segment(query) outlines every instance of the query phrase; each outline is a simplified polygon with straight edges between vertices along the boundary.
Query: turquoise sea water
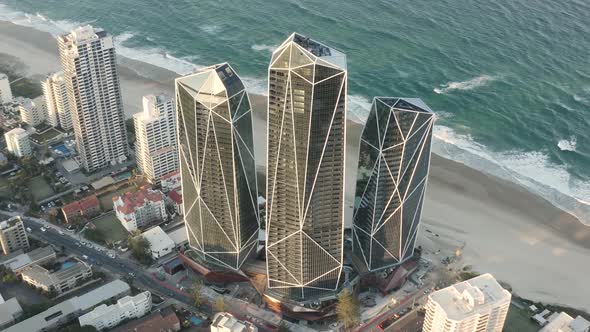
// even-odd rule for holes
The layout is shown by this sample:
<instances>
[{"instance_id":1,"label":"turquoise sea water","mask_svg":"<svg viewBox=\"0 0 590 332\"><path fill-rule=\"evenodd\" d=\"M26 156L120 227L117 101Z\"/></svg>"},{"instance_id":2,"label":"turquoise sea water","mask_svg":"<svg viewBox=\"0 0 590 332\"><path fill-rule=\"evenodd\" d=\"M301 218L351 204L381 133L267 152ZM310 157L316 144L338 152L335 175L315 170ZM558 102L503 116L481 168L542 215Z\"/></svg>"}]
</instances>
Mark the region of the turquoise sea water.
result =
<instances>
[{"instance_id":1,"label":"turquoise sea water","mask_svg":"<svg viewBox=\"0 0 590 332\"><path fill-rule=\"evenodd\" d=\"M419 0L413 1L347 0L315 1L293 0L253 0L243 1L221 0L76 0L0 0L0 19L58 34L83 22L104 28L116 36L119 54L184 73L201 66L228 61L240 72L251 92L264 93L266 72L272 49L294 30L343 50L348 56L350 118L363 121L372 96L397 96L420 97L438 113L435 152L526 186L561 207L590 223L590 64L590 3L586 0Z\"/></svg>"}]
</instances>

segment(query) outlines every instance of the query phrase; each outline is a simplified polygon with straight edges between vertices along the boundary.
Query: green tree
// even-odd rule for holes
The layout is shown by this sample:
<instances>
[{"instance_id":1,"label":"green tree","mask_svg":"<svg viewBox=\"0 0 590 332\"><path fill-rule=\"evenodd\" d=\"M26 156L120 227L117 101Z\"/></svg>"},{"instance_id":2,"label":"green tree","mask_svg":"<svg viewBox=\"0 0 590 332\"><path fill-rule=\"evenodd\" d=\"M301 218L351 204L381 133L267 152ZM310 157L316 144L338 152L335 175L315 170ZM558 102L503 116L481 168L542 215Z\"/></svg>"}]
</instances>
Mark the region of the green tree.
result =
<instances>
[{"instance_id":1,"label":"green tree","mask_svg":"<svg viewBox=\"0 0 590 332\"><path fill-rule=\"evenodd\" d=\"M0 265L0 281L4 283L13 282L17 281L17 278L15 274L8 268L2 265Z\"/></svg>"},{"instance_id":2,"label":"green tree","mask_svg":"<svg viewBox=\"0 0 590 332\"><path fill-rule=\"evenodd\" d=\"M203 286L202 282L198 280L197 280L193 282L193 286L190 293L193 301L193 303L196 307L200 307L200 306L204 301L202 294L202 290Z\"/></svg>"},{"instance_id":3,"label":"green tree","mask_svg":"<svg viewBox=\"0 0 590 332\"><path fill-rule=\"evenodd\" d=\"M99 243L105 243L105 235L100 229L96 228L94 229L88 228L84 230L84 237L91 241Z\"/></svg>"},{"instance_id":4,"label":"green tree","mask_svg":"<svg viewBox=\"0 0 590 332\"><path fill-rule=\"evenodd\" d=\"M222 312L226 311L226 305L223 296L219 296L216 300L216 301L214 305L214 310L217 312Z\"/></svg>"},{"instance_id":5,"label":"green tree","mask_svg":"<svg viewBox=\"0 0 590 332\"><path fill-rule=\"evenodd\" d=\"M351 330L357 326L360 322L360 308L358 303L347 288L345 288L338 297L338 302L336 308L336 310L339 321L343 323L346 330Z\"/></svg>"},{"instance_id":6,"label":"green tree","mask_svg":"<svg viewBox=\"0 0 590 332\"><path fill-rule=\"evenodd\" d=\"M47 158L51 156L48 143L45 141L44 140L42 147L42 153L45 158Z\"/></svg>"},{"instance_id":7,"label":"green tree","mask_svg":"<svg viewBox=\"0 0 590 332\"><path fill-rule=\"evenodd\" d=\"M128 244L131 251L132 256L136 259L141 263L149 266L152 262L152 257L150 249L150 242L142 236L140 235L135 237L131 236L128 239Z\"/></svg>"},{"instance_id":8,"label":"green tree","mask_svg":"<svg viewBox=\"0 0 590 332\"><path fill-rule=\"evenodd\" d=\"M278 332L290 332L290 330L286 323L283 321L281 321L279 326L278 328Z\"/></svg>"}]
</instances>

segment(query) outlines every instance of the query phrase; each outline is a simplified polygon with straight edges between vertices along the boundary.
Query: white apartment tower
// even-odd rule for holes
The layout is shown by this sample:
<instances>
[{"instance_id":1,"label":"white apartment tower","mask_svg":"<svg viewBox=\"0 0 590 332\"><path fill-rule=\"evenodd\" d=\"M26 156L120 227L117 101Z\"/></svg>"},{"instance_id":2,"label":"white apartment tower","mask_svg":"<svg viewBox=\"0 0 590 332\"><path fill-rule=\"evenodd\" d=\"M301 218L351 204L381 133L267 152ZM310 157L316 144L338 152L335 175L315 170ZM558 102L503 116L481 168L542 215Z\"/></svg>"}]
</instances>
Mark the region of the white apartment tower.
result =
<instances>
[{"instance_id":1,"label":"white apartment tower","mask_svg":"<svg viewBox=\"0 0 590 332\"><path fill-rule=\"evenodd\" d=\"M46 104L46 119L49 124L54 127L60 126L63 130L70 130L72 127L72 122L70 110L66 85L64 78L63 72L57 72L47 77L47 79L41 82Z\"/></svg>"},{"instance_id":2,"label":"white apartment tower","mask_svg":"<svg viewBox=\"0 0 590 332\"><path fill-rule=\"evenodd\" d=\"M42 100L38 99L33 100L29 99L24 99L18 107L21 119L22 122L26 123L31 126L35 127L39 125L45 121L45 110L42 104Z\"/></svg>"},{"instance_id":3,"label":"white apartment tower","mask_svg":"<svg viewBox=\"0 0 590 332\"><path fill-rule=\"evenodd\" d=\"M101 30L96 30L88 25L73 30L68 34L58 37L58 44L71 113L73 126L78 150L82 164L87 172L93 172L102 168L126 161L128 154L128 150L120 85L116 65L116 55L112 36Z\"/></svg>"},{"instance_id":4,"label":"white apartment tower","mask_svg":"<svg viewBox=\"0 0 590 332\"><path fill-rule=\"evenodd\" d=\"M22 220L18 215L7 220L0 222L0 247L1 251L4 255L8 255L14 252L19 249L24 249L29 248L29 243L26 231Z\"/></svg>"},{"instance_id":5,"label":"white apartment tower","mask_svg":"<svg viewBox=\"0 0 590 332\"><path fill-rule=\"evenodd\" d=\"M501 332L507 315L511 299L511 294L500 286L491 274L485 274L437 291L429 295L426 307L426 315L423 328L423 332Z\"/></svg>"},{"instance_id":6,"label":"white apartment tower","mask_svg":"<svg viewBox=\"0 0 590 332\"><path fill-rule=\"evenodd\" d=\"M8 78L6 74L0 73L0 104L11 102L13 98L12 92L10 87L10 83Z\"/></svg>"},{"instance_id":7,"label":"white apartment tower","mask_svg":"<svg viewBox=\"0 0 590 332\"><path fill-rule=\"evenodd\" d=\"M7 146L8 151L15 156L18 157L30 156L32 153L31 145L28 133L24 129L20 128L15 128L5 133L5 139Z\"/></svg>"},{"instance_id":8,"label":"white apartment tower","mask_svg":"<svg viewBox=\"0 0 590 332\"><path fill-rule=\"evenodd\" d=\"M161 95L149 95L143 97L143 112L139 112L133 115L136 136L135 149L136 158L138 169L147 179L153 183L158 182L161 176L168 174L174 171L178 170L178 151L176 131L176 114L174 100L169 96L163 94Z\"/></svg>"}]
</instances>

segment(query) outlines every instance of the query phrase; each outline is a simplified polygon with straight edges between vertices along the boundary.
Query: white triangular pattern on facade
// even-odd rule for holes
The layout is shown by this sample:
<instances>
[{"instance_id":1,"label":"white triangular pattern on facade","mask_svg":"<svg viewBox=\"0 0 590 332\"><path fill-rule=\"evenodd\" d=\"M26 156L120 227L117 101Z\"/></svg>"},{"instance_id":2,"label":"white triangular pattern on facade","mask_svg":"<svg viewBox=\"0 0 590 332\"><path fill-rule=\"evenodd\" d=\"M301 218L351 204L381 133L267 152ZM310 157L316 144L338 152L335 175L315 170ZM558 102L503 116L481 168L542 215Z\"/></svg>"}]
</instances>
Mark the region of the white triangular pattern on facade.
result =
<instances>
[{"instance_id":1,"label":"white triangular pattern on facade","mask_svg":"<svg viewBox=\"0 0 590 332\"><path fill-rule=\"evenodd\" d=\"M237 74L228 64L223 63L202 69L197 73L178 78L176 82L176 91L178 110L178 117L182 117L179 139L181 159L189 155L188 162L195 171L195 175L190 174L185 167L181 167L181 178L188 177L191 181L182 181L183 186L192 184L195 188L183 188L183 212L191 247L207 262L237 271L256 246L260 222L257 199L258 192L255 167L253 151L252 138L245 139L244 135L252 136L251 122L242 133L236 125L245 121L252 121L249 98ZM196 169L193 161L197 162Z\"/></svg>"},{"instance_id":2,"label":"white triangular pattern on facade","mask_svg":"<svg viewBox=\"0 0 590 332\"><path fill-rule=\"evenodd\" d=\"M357 185L363 185L362 189L357 188L357 196L353 218L353 250L356 255L361 257L369 271L391 267L405 261L413 252L413 246L419 223L428 174L430 158L430 149L434 117L432 111L412 104L412 110L395 107L401 101L407 106L408 100L401 98L378 97L374 99L368 121L361 137L361 143L360 160L364 160L364 165L371 160L375 160L375 168L371 173L359 171ZM379 216L375 215L376 210L383 211ZM377 123L375 133L373 129L373 123ZM378 154L373 150L379 145ZM383 126L385 120L387 125Z\"/></svg>"}]
</instances>

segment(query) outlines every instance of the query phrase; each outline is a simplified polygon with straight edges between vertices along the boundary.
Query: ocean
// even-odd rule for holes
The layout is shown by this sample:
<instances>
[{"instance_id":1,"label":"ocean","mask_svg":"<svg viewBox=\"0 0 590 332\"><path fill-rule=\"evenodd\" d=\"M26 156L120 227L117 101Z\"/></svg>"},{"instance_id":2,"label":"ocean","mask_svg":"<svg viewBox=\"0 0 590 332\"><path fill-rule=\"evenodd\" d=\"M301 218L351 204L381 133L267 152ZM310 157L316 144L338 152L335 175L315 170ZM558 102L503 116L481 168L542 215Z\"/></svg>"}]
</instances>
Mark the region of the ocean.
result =
<instances>
[{"instance_id":1,"label":"ocean","mask_svg":"<svg viewBox=\"0 0 590 332\"><path fill-rule=\"evenodd\" d=\"M348 58L349 84L349 119L364 122L373 96L421 97L438 115L433 152L522 185L590 224L590 31L590 3L586 0L417 0L413 1L385 0L332 1L308 0L241 1L223 0L101 0L0 0L0 19L46 31L56 35L84 23L89 23L107 30L116 37L117 50L120 55L153 64L183 74L200 67L226 61L237 69L251 93L265 94L267 68L272 50L292 32L296 31L344 51Z\"/></svg>"}]
</instances>

